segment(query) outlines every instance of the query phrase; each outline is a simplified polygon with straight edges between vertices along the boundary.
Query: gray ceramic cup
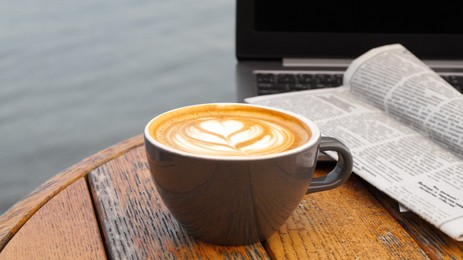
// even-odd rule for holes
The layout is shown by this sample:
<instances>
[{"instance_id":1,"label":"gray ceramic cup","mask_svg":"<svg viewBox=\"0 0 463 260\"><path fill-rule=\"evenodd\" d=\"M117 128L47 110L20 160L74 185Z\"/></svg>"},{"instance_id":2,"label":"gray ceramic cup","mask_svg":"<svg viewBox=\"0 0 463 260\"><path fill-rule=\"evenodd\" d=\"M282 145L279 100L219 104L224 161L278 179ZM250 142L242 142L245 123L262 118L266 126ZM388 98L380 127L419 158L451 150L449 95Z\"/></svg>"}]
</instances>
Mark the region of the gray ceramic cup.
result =
<instances>
[{"instance_id":1,"label":"gray ceramic cup","mask_svg":"<svg viewBox=\"0 0 463 260\"><path fill-rule=\"evenodd\" d=\"M152 136L147 128L160 117L153 118L147 125L144 132L146 152L154 182L161 197L167 207L176 219L189 234L198 239L212 244L229 245L244 245L265 240L280 228L296 208L306 194L328 190L338 187L348 179L352 171L353 163L349 149L339 141L330 137L321 137L319 129L314 123L306 118L290 112L273 108L264 108L288 114L307 126L312 132L310 139L302 145L285 152L262 156L234 157L202 155L186 153L160 143ZM337 163L331 172L321 177L313 177L317 161L317 156L320 151L335 151L338 156Z\"/></svg>"}]
</instances>

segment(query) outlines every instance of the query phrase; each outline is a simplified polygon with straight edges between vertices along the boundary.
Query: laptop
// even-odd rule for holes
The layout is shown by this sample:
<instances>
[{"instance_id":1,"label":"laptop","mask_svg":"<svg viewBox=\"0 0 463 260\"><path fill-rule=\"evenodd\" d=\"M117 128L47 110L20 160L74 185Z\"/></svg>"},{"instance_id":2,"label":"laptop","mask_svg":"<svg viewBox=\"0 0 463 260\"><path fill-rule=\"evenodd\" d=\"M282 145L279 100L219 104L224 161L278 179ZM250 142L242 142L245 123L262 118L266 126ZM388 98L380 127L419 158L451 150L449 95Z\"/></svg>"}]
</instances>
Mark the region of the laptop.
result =
<instances>
[{"instance_id":1,"label":"laptop","mask_svg":"<svg viewBox=\"0 0 463 260\"><path fill-rule=\"evenodd\" d=\"M447 4L432 5L406 6L397 0L378 2L362 1L276 1L254 0L236 0L236 81L237 99L242 102L246 97L317 88L342 86L342 75L351 61L372 48L387 44L400 43L422 60L454 86L462 92L463 84L463 17L458 13L459 9Z\"/></svg>"}]
</instances>

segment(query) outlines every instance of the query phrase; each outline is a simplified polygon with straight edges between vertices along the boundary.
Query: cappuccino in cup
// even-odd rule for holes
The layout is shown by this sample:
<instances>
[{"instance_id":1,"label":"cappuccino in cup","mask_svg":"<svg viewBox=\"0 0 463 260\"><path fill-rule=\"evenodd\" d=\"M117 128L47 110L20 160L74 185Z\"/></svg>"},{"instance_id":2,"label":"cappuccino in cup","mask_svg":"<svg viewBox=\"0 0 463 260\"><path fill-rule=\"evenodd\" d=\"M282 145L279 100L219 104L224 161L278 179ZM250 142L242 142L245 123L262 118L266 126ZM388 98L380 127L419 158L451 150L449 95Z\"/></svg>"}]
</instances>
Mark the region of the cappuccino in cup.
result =
<instances>
[{"instance_id":1,"label":"cappuccino in cup","mask_svg":"<svg viewBox=\"0 0 463 260\"><path fill-rule=\"evenodd\" d=\"M159 143L174 149L187 153L199 155L222 156L257 156L283 152L297 147L307 142L311 135L311 130L299 120L287 114L258 107L238 105L209 104L201 106L195 106L170 112L157 118L149 127L149 134Z\"/></svg>"},{"instance_id":2,"label":"cappuccino in cup","mask_svg":"<svg viewBox=\"0 0 463 260\"><path fill-rule=\"evenodd\" d=\"M151 175L161 198L170 212L184 229L193 237L209 243L224 245L244 245L265 240L278 230L297 207L305 194L332 189L344 183L351 174L353 162L350 152L340 141L330 137L322 137L318 128L312 121L297 114L282 110L263 106L237 103L215 103L189 106L168 111L154 118L146 124L144 134L147 159L149 163ZM334 169L325 176L313 177L319 151L335 151L338 156L338 161Z\"/></svg>"}]
</instances>

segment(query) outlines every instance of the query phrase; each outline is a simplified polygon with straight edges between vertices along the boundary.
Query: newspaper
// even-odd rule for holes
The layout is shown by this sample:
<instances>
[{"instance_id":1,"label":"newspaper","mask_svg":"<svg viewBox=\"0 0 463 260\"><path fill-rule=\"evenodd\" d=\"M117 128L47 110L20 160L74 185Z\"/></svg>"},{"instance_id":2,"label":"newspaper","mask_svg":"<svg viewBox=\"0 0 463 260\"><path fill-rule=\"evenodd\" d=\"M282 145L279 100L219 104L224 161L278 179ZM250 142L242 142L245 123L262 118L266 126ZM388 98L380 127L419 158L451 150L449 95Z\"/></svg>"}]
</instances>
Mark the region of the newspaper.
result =
<instances>
[{"instance_id":1,"label":"newspaper","mask_svg":"<svg viewBox=\"0 0 463 260\"><path fill-rule=\"evenodd\" d=\"M249 103L278 107L304 115L317 123L323 135L336 137L350 147L354 160L354 173L364 179L437 227L455 240L463 241L463 96L431 69L400 44L392 44L373 49L353 61L345 72L342 86L333 88L254 97L244 100Z\"/></svg>"}]
</instances>

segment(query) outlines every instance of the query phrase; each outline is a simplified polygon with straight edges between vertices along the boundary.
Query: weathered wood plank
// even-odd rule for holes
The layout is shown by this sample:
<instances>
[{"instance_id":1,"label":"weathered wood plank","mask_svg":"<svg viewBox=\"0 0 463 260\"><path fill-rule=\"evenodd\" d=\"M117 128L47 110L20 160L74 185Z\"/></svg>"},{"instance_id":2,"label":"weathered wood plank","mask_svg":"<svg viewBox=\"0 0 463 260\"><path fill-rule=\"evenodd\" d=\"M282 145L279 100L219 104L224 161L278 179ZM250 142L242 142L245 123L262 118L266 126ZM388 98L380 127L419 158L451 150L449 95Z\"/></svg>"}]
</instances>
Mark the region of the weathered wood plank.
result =
<instances>
[{"instance_id":1,"label":"weathered wood plank","mask_svg":"<svg viewBox=\"0 0 463 260\"><path fill-rule=\"evenodd\" d=\"M0 258L5 260L8 259L105 259L106 257L95 214L85 179L81 178L57 195L46 204L31 217L9 242L6 246L0 253Z\"/></svg>"},{"instance_id":2,"label":"weathered wood plank","mask_svg":"<svg viewBox=\"0 0 463 260\"><path fill-rule=\"evenodd\" d=\"M92 171L88 177L98 214L103 227L107 251L112 258L144 259L148 258L193 259L201 258L212 259L264 259L268 257L264 249L260 243L246 246L227 247L208 244L198 241L189 236L179 225L162 202L156 190L149 171L144 149L140 147L131 151L125 155L111 161Z\"/></svg>"},{"instance_id":3,"label":"weathered wood plank","mask_svg":"<svg viewBox=\"0 0 463 260\"><path fill-rule=\"evenodd\" d=\"M102 151L63 171L39 187L23 200L17 203L5 213L0 216L0 252L8 242L15 234L28 220L31 216L52 198L74 182L79 179L85 176L92 170L104 163L116 157L133 148L143 144L143 135L138 135Z\"/></svg>"},{"instance_id":4,"label":"weathered wood plank","mask_svg":"<svg viewBox=\"0 0 463 260\"><path fill-rule=\"evenodd\" d=\"M407 232L406 233L381 205L373 198L359 181L357 176L352 176L346 184L336 189L307 195L293 214L277 234L273 235L269 240L266 246L276 259L427 259L426 254Z\"/></svg>"}]
</instances>

